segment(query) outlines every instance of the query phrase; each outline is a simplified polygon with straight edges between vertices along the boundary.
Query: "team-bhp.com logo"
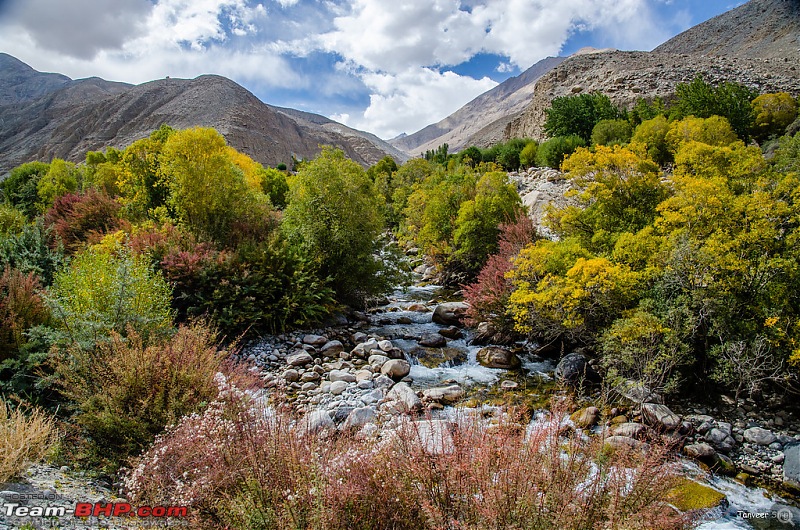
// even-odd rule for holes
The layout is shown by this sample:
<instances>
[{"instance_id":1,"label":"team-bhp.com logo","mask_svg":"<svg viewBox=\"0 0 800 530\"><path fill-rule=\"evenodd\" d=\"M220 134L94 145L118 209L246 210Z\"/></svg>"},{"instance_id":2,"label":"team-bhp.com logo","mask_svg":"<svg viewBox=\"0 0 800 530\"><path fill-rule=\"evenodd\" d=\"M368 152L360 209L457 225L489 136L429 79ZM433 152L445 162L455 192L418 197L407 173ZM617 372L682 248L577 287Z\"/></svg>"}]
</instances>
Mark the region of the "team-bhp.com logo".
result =
<instances>
[{"instance_id":1,"label":"team-bhp.com logo","mask_svg":"<svg viewBox=\"0 0 800 530\"><path fill-rule=\"evenodd\" d=\"M62 517L68 515L72 515L76 517L129 517L152 518L183 518L188 516L188 508L184 506L146 506L134 507L128 503L77 503L73 509L61 506L25 506L15 503L8 503L3 506L5 516L27 517Z\"/></svg>"}]
</instances>

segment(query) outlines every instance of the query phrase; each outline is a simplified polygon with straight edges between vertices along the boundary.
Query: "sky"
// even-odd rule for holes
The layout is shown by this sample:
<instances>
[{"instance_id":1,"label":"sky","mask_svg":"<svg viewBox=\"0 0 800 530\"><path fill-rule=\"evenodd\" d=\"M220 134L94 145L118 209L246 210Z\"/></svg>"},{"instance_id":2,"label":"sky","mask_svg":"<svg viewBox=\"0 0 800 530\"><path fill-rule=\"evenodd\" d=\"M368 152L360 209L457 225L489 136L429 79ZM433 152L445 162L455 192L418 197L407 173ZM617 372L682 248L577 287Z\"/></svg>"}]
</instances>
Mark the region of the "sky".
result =
<instances>
[{"instance_id":1,"label":"sky","mask_svg":"<svg viewBox=\"0 0 800 530\"><path fill-rule=\"evenodd\" d=\"M412 133L451 114L477 96L549 56L568 55L585 46L648 51L677 33L743 3L735 0L105 0L0 0L0 49L41 71L62 73L74 79L93 76L135 84L166 77L191 78L204 74L219 74L237 81L266 103L317 113L388 140L402 133Z\"/></svg>"}]
</instances>

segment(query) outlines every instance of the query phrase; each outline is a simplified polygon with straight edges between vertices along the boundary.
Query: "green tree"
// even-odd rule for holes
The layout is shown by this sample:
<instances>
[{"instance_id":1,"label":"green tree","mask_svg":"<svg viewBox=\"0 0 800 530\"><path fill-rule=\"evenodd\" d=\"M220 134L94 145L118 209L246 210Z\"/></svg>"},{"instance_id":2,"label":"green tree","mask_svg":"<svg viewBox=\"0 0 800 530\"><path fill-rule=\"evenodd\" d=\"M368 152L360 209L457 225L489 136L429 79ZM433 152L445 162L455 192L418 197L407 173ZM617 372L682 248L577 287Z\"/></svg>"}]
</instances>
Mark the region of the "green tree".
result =
<instances>
[{"instance_id":1,"label":"green tree","mask_svg":"<svg viewBox=\"0 0 800 530\"><path fill-rule=\"evenodd\" d=\"M40 212L44 212L51 207L56 199L68 193L73 193L78 191L82 185L82 176L81 172L74 163L69 162L56 158L51 161L48 171L37 183L37 192L39 199L37 206Z\"/></svg>"},{"instance_id":2,"label":"green tree","mask_svg":"<svg viewBox=\"0 0 800 530\"><path fill-rule=\"evenodd\" d=\"M48 301L56 326L56 342L65 345L74 345L84 349L91 349L100 342L108 340L112 331L125 336L130 328L145 337L165 332L171 328L172 321L171 302L171 289L160 274L153 271L143 259L132 255L123 248L113 252L106 248L91 247L73 258L69 266L56 274Z\"/></svg>"},{"instance_id":3,"label":"green tree","mask_svg":"<svg viewBox=\"0 0 800 530\"><path fill-rule=\"evenodd\" d=\"M679 118L694 116L700 118L709 118L716 115L726 118L738 137L747 142L754 120L751 103L759 93L741 84L725 82L715 87L706 82L701 74L696 77L691 83L681 83L676 86L676 101L672 108L672 114Z\"/></svg>"},{"instance_id":4,"label":"green tree","mask_svg":"<svg viewBox=\"0 0 800 530\"><path fill-rule=\"evenodd\" d=\"M632 132L630 124L627 120L617 119L613 120L609 119L605 119L598 122L594 127L591 134L591 145L626 145L631 139Z\"/></svg>"},{"instance_id":5,"label":"green tree","mask_svg":"<svg viewBox=\"0 0 800 530\"><path fill-rule=\"evenodd\" d=\"M551 137L577 135L585 142L590 142L592 130L599 121L606 119L616 119L621 117L621 113L612 103L608 96L598 93L558 97L553 100L550 108L546 110L546 120L544 126L545 132Z\"/></svg>"},{"instance_id":6,"label":"green tree","mask_svg":"<svg viewBox=\"0 0 800 530\"><path fill-rule=\"evenodd\" d=\"M26 217L21 211L9 204L0 203L0 238L7 235L19 233L23 228L27 221Z\"/></svg>"},{"instance_id":7,"label":"green tree","mask_svg":"<svg viewBox=\"0 0 800 530\"><path fill-rule=\"evenodd\" d=\"M49 164L38 162L29 162L12 169L8 177L0 182L0 188L6 201L24 213L29 219L33 219L39 212L37 205L39 199L37 186L39 181L46 175L49 169Z\"/></svg>"},{"instance_id":8,"label":"green tree","mask_svg":"<svg viewBox=\"0 0 800 530\"><path fill-rule=\"evenodd\" d=\"M325 147L317 158L304 164L300 171L290 180L289 203L284 213L283 228L289 240L305 254L318 260L321 276L331 278L339 300L349 303L357 302L387 288L379 275L381 263L375 255L377 239L384 225L380 215L382 202L366 172L356 163L347 159L341 150Z\"/></svg>"},{"instance_id":9,"label":"green tree","mask_svg":"<svg viewBox=\"0 0 800 530\"><path fill-rule=\"evenodd\" d=\"M539 145L538 142L531 141L523 148L519 155L520 161L520 165L526 168L534 166L536 163L536 158Z\"/></svg>"},{"instance_id":10,"label":"green tree","mask_svg":"<svg viewBox=\"0 0 800 530\"><path fill-rule=\"evenodd\" d=\"M557 169L561 167L561 164L566 157L574 152L578 147L582 147L586 145L583 139L575 135L564 137L560 136L552 138L542 143L538 148L536 156L537 167L548 167Z\"/></svg>"}]
</instances>

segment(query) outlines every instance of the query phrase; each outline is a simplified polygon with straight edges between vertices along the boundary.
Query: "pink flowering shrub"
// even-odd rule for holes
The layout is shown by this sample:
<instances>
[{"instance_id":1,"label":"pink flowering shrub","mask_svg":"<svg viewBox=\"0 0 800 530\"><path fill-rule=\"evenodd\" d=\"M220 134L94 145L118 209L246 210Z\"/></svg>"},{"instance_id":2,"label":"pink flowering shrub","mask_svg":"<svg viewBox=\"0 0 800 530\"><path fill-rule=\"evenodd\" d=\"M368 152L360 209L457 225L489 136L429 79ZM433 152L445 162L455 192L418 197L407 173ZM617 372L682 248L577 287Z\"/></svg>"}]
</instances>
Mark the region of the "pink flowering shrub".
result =
<instances>
[{"instance_id":1,"label":"pink flowering shrub","mask_svg":"<svg viewBox=\"0 0 800 530\"><path fill-rule=\"evenodd\" d=\"M692 518L669 507L665 501L678 475L665 447L653 446L648 452L607 450L602 439L586 439L563 430L561 408L531 428L508 422L490 427L476 418L453 422L412 422L376 438L340 434L308 435L300 422L264 406L257 398L218 378L219 396L202 414L188 417L172 431L158 439L152 449L143 455L125 480L128 496L138 503L189 505L198 526L206 528L423 529L542 528L576 529L615 528L668 529L688 528Z\"/></svg>"}]
</instances>

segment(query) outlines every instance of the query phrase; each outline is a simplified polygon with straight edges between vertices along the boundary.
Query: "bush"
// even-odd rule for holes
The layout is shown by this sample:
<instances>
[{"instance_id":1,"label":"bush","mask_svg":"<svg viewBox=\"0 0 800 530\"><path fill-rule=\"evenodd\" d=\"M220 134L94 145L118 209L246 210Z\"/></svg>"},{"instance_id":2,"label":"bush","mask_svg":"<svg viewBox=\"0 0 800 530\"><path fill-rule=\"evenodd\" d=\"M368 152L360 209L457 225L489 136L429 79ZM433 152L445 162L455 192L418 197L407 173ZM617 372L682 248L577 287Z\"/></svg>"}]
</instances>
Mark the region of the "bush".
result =
<instances>
[{"instance_id":1,"label":"bush","mask_svg":"<svg viewBox=\"0 0 800 530\"><path fill-rule=\"evenodd\" d=\"M94 190L90 190L83 194L68 193L57 198L51 208L45 213L44 218L46 226L51 227L69 252L75 252L84 245L99 242L103 235L121 226L118 214L121 205L104 193Z\"/></svg>"},{"instance_id":2,"label":"bush","mask_svg":"<svg viewBox=\"0 0 800 530\"><path fill-rule=\"evenodd\" d=\"M20 211L11 205L0 203L0 237L16 234L21 232L27 221L25 215Z\"/></svg>"},{"instance_id":3,"label":"bush","mask_svg":"<svg viewBox=\"0 0 800 530\"><path fill-rule=\"evenodd\" d=\"M215 375L224 368L228 352L218 347L215 332L200 324L182 327L168 340L147 343L133 328L128 328L127 339L112 331L109 341L100 343L95 351L73 349L61 351L54 361L59 387L64 395L74 403L75 419L89 437L94 457L114 468L147 447L166 426L178 423L185 415L195 413L216 396Z\"/></svg>"},{"instance_id":4,"label":"bush","mask_svg":"<svg viewBox=\"0 0 800 530\"><path fill-rule=\"evenodd\" d=\"M29 219L33 219L39 212L37 205L39 199L37 187L40 179L48 172L49 164L38 162L29 162L12 169L7 178L0 181L0 185L5 201L23 212Z\"/></svg>"},{"instance_id":5,"label":"bush","mask_svg":"<svg viewBox=\"0 0 800 530\"><path fill-rule=\"evenodd\" d=\"M33 273L24 274L7 266L0 278L0 363L5 360L16 356L27 341L25 333L28 329L48 321L49 315L43 299L39 294L40 286L38 280Z\"/></svg>"},{"instance_id":6,"label":"bush","mask_svg":"<svg viewBox=\"0 0 800 530\"><path fill-rule=\"evenodd\" d=\"M663 116L657 116L642 122L637 126L631 139L632 143L643 144L646 148L648 156L661 167L673 161L673 154L666 140L670 126L668 120Z\"/></svg>"},{"instance_id":7,"label":"bush","mask_svg":"<svg viewBox=\"0 0 800 530\"><path fill-rule=\"evenodd\" d=\"M161 275L153 271L144 260L121 249L115 253L102 248L90 248L75 256L68 267L57 274L50 292L49 302L55 323L58 343L90 349L95 345L108 339L112 331L124 335L130 328L145 337L164 333L171 328L172 314L170 309L171 289Z\"/></svg>"},{"instance_id":8,"label":"bush","mask_svg":"<svg viewBox=\"0 0 800 530\"><path fill-rule=\"evenodd\" d=\"M755 116L754 120L753 135L757 141L762 142L770 138L783 135L787 127L794 122L798 114L797 101L785 92L758 95L752 102L753 112Z\"/></svg>"},{"instance_id":9,"label":"bush","mask_svg":"<svg viewBox=\"0 0 800 530\"><path fill-rule=\"evenodd\" d=\"M592 130L591 137L591 144L608 146L617 145L625 145L630 141L632 133L630 124L627 120L615 119L605 119L598 122Z\"/></svg>"},{"instance_id":10,"label":"bush","mask_svg":"<svg viewBox=\"0 0 800 530\"><path fill-rule=\"evenodd\" d=\"M681 83L676 86L676 101L671 109L674 116L680 118L692 116L699 118L709 118L713 116L719 116L725 118L730 124L736 135L747 143L754 119L751 103L759 93L754 90L738 83L723 82L715 88L704 81L703 76L699 74L691 83Z\"/></svg>"},{"instance_id":11,"label":"bush","mask_svg":"<svg viewBox=\"0 0 800 530\"><path fill-rule=\"evenodd\" d=\"M525 146L520 153L519 157L521 166L526 168L534 166L536 163L536 158L539 145L538 142L532 141L525 145Z\"/></svg>"},{"instance_id":12,"label":"bush","mask_svg":"<svg viewBox=\"0 0 800 530\"><path fill-rule=\"evenodd\" d=\"M262 406L222 380L219 397L202 415L189 417L140 458L125 482L128 497L141 504L186 505L196 517L195 526L206 527L214 520L230 528L308 528L343 529L526 528L687 528L692 519L664 506L664 501L677 482L677 468L669 462L667 449L655 444L645 455L634 451L606 451L602 438L561 437L563 406L537 421L535 428L527 430L507 420L489 430L480 420L464 416L451 421L401 423L384 443L345 436L335 438L301 437L291 426L290 418Z\"/></svg>"},{"instance_id":13,"label":"bush","mask_svg":"<svg viewBox=\"0 0 800 530\"><path fill-rule=\"evenodd\" d=\"M10 267L18 270L25 274L30 273L37 275L45 286L52 284L54 274L61 266L64 260L63 247L50 228L46 228L41 219L37 219L34 223L25 225L20 233L4 237L0 236L0 268Z\"/></svg>"},{"instance_id":14,"label":"bush","mask_svg":"<svg viewBox=\"0 0 800 530\"><path fill-rule=\"evenodd\" d=\"M575 135L563 137L559 136L546 141L539 146L536 156L537 165L541 167L560 168L562 161L579 147L584 147L586 144L583 139Z\"/></svg>"},{"instance_id":15,"label":"bush","mask_svg":"<svg viewBox=\"0 0 800 530\"><path fill-rule=\"evenodd\" d=\"M25 471L30 464L42 459L47 453L56 440L56 430L53 421L40 411L35 409L27 416L19 408L12 410L9 404L0 397L0 483L4 483Z\"/></svg>"},{"instance_id":16,"label":"bush","mask_svg":"<svg viewBox=\"0 0 800 530\"><path fill-rule=\"evenodd\" d=\"M51 161L48 171L37 183L37 192L39 200L37 204L39 211L43 212L49 209L57 198L70 193L75 193L79 191L82 184L82 174L74 163L69 162L56 158Z\"/></svg>"}]
</instances>

